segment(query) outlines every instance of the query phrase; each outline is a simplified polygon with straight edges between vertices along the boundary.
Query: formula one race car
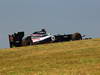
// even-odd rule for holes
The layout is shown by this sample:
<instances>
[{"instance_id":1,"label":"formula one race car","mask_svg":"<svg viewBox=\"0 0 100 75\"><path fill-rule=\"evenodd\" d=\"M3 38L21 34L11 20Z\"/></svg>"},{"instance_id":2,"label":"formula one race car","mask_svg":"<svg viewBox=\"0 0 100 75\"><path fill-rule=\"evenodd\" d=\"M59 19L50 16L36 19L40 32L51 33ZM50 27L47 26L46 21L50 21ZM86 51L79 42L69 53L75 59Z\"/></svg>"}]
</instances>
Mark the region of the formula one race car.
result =
<instances>
[{"instance_id":1,"label":"formula one race car","mask_svg":"<svg viewBox=\"0 0 100 75\"><path fill-rule=\"evenodd\" d=\"M40 44L54 42L61 42L65 41L78 40L82 40L82 38L81 34L77 32L78 33L68 34L62 34L64 35L60 34L59 35L57 34L55 35L47 34L45 30L43 29L40 31L38 31L33 33L26 37L24 37L24 32L20 32L12 34L12 36L10 33L9 38L10 48L15 47L26 46Z\"/></svg>"}]
</instances>

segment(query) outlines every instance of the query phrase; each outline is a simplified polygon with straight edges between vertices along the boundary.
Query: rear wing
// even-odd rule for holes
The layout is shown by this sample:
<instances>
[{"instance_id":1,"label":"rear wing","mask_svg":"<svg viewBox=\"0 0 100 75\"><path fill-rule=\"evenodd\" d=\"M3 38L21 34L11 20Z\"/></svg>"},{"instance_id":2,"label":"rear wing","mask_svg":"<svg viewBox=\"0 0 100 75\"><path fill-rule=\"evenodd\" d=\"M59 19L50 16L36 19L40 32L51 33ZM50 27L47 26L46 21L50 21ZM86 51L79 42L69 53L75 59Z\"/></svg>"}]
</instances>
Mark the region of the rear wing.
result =
<instances>
[{"instance_id":1,"label":"rear wing","mask_svg":"<svg viewBox=\"0 0 100 75\"><path fill-rule=\"evenodd\" d=\"M9 42L10 48L17 47L21 46L22 44L22 39L24 36L24 32L19 32L12 34L8 34Z\"/></svg>"}]
</instances>

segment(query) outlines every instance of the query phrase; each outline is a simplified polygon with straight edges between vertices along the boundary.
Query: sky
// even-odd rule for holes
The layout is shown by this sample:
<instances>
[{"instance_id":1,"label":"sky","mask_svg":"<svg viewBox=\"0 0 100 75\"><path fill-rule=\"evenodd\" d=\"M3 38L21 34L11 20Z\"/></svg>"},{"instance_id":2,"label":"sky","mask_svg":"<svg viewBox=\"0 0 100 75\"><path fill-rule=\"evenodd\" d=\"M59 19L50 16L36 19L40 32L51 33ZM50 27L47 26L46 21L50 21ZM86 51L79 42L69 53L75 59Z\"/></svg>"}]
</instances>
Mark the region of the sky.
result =
<instances>
[{"instance_id":1,"label":"sky","mask_svg":"<svg viewBox=\"0 0 100 75\"><path fill-rule=\"evenodd\" d=\"M0 0L0 48L9 48L8 34L12 34L12 33L20 31L24 31L26 35L30 34L35 31L37 31L43 28L45 28L46 29L48 33L55 34L67 34L76 32L80 32L81 34L85 34L90 37L97 38L99 38L100 36L100 4L100 0Z\"/></svg>"}]
</instances>

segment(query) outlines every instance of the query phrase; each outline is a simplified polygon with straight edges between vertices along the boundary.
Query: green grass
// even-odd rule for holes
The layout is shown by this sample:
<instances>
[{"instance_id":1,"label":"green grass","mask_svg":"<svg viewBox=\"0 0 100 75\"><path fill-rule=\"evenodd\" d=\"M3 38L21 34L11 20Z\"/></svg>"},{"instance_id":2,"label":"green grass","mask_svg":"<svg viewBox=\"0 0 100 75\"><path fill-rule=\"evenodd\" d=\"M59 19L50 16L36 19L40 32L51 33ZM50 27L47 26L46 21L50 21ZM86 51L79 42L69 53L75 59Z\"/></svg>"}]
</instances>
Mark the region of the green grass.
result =
<instances>
[{"instance_id":1,"label":"green grass","mask_svg":"<svg viewBox=\"0 0 100 75\"><path fill-rule=\"evenodd\" d=\"M86 40L76 41L68 42L58 43L54 43L48 44L38 45L23 47L8 49L1 49L0 52L0 75L100 75L100 39L93 39L91 40Z\"/></svg>"}]
</instances>

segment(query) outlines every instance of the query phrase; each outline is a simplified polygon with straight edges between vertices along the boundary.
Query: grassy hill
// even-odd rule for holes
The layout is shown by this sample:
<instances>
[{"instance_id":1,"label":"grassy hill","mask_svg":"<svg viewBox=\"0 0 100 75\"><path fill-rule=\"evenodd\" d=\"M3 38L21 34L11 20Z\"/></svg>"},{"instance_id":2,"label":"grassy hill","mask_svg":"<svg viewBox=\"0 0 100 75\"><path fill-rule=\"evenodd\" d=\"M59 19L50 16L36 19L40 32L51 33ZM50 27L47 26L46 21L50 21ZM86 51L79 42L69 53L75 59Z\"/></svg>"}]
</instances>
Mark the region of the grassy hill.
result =
<instances>
[{"instance_id":1,"label":"grassy hill","mask_svg":"<svg viewBox=\"0 0 100 75\"><path fill-rule=\"evenodd\" d=\"M45 44L41 45L37 45L26 47L15 48L9 49L1 49L0 52L0 75L100 75L100 39L94 39L90 40L86 40L76 41L69 42L57 43Z\"/></svg>"}]
</instances>

